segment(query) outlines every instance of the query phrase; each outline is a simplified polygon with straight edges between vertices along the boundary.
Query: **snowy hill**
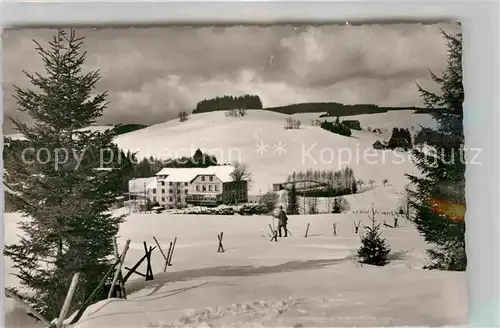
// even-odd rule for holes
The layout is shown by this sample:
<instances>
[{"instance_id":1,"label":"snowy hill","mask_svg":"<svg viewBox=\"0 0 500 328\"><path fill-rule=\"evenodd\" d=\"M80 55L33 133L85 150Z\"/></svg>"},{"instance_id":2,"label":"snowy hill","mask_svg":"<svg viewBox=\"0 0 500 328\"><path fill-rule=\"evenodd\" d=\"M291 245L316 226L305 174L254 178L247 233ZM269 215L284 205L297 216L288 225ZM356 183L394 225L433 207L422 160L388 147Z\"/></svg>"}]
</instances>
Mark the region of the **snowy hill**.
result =
<instances>
[{"instance_id":1,"label":"snowy hill","mask_svg":"<svg viewBox=\"0 0 500 328\"><path fill-rule=\"evenodd\" d=\"M292 118L301 120L302 126L297 130L284 130L285 120L290 116L274 112L261 110L250 110L245 117L227 117L223 111L191 115L187 121L172 120L116 137L116 143L123 149L138 152L138 157L147 157L151 156L168 158L186 156L191 156L198 147L204 152L215 155L220 163L229 163L236 160L246 163L254 177L249 194L257 194L266 192L271 188L273 183L283 182L295 170L318 169L336 169L347 164L352 167L357 178L367 181L371 179L378 181L391 176L399 176L412 171L413 167L407 153L397 153L390 151L374 151L371 144L383 136L374 133L353 130L353 135L349 137L341 136L311 125L311 121L318 118L319 114L308 113L291 115ZM360 120L362 126L383 126L391 131L393 127L430 126L430 116L425 114L415 114L411 111L399 111L379 114L371 114L349 117ZM386 165L386 163L402 163L394 165Z\"/></svg>"}]
</instances>

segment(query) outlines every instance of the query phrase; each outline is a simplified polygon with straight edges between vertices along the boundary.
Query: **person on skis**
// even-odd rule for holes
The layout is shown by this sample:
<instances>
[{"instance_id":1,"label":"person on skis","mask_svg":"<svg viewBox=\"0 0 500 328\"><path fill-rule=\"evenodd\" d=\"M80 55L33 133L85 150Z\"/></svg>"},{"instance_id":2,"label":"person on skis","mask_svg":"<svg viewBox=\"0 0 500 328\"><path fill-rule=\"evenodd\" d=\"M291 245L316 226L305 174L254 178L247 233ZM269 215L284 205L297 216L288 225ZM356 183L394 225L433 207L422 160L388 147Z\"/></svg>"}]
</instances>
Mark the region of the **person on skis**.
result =
<instances>
[{"instance_id":1,"label":"person on skis","mask_svg":"<svg viewBox=\"0 0 500 328\"><path fill-rule=\"evenodd\" d=\"M288 233L287 227L287 223L288 219L286 214L284 210L282 205L279 206L279 211L274 217L278 219L278 226L277 228L279 237L282 237L282 229L284 229L284 237L287 237Z\"/></svg>"}]
</instances>

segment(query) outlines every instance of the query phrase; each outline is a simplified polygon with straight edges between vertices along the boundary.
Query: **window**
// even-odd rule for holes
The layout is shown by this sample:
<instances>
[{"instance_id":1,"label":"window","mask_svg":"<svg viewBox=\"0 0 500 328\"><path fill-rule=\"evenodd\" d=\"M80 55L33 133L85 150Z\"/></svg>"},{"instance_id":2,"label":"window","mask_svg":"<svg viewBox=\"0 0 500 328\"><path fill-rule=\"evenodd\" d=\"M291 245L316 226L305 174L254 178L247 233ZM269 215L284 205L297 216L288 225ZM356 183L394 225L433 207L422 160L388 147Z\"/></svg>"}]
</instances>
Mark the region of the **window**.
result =
<instances>
[{"instance_id":1,"label":"window","mask_svg":"<svg viewBox=\"0 0 500 328\"><path fill-rule=\"evenodd\" d=\"M182 184L179 182L177 182L177 186L180 186Z\"/></svg>"},{"instance_id":2,"label":"window","mask_svg":"<svg viewBox=\"0 0 500 328\"><path fill-rule=\"evenodd\" d=\"M153 188L152 192L155 193L156 193L156 188Z\"/></svg>"},{"instance_id":3,"label":"window","mask_svg":"<svg viewBox=\"0 0 500 328\"><path fill-rule=\"evenodd\" d=\"M161 186L164 186L165 184L165 182L163 181L161 181Z\"/></svg>"},{"instance_id":4,"label":"window","mask_svg":"<svg viewBox=\"0 0 500 328\"><path fill-rule=\"evenodd\" d=\"M203 176L201 176L201 181L205 181L205 177Z\"/></svg>"},{"instance_id":5,"label":"window","mask_svg":"<svg viewBox=\"0 0 500 328\"><path fill-rule=\"evenodd\" d=\"M202 188L203 191L206 191L206 185L203 185Z\"/></svg>"},{"instance_id":6,"label":"window","mask_svg":"<svg viewBox=\"0 0 500 328\"><path fill-rule=\"evenodd\" d=\"M185 186L188 186L188 182L185 182Z\"/></svg>"},{"instance_id":7,"label":"window","mask_svg":"<svg viewBox=\"0 0 500 328\"><path fill-rule=\"evenodd\" d=\"M162 189L162 194L165 194L165 189Z\"/></svg>"},{"instance_id":8,"label":"window","mask_svg":"<svg viewBox=\"0 0 500 328\"><path fill-rule=\"evenodd\" d=\"M213 176L210 176L209 179L209 181L213 181Z\"/></svg>"},{"instance_id":9,"label":"window","mask_svg":"<svg viewBox=\"0 0 500 328\"><path fill-rule=\"evenodd\" d=\"M177 194L180 194L181 190L179 188L177 191Z\"/></svg>"},{"instance_id":10,"label":"window","mask_svg":"<svg viewBox=\"0 0 500 328\"><path fill-rule=\"evenodd\" d=\"M172 202L173 198L172 200L172 197L169 197L169 202Z\"/></svg>"},{"instance_id":11,"label":"window","mask_svg":"<svg viewBox=\"0 0 500 328\"><path fill-rule=\"evenodd\" d=\"M212 191L212 185L209 185L209 191Z\"/></svg>"},{"instance_id":12,"label":"window","mask_svg":"<svg viewBox=\"0 0 500 328\"><path fill-rule=\"evenodd\" d=\"M185 189L185 194L188 194L188 189Z\"/></svg>"},{"instance_id":13,"label":"window","mask_svg":"<svg viewBox=\"0 0 500 328\"><path fill-rule=\"evenodd\" d=\"M169 182L169 185L172 186L174 184L171 182Z\"/></svg>"},{"instance_id":14,"label":"window","mask_svg":"<svg viewBox=\"0 0 500 328\"><path fill-rule=\"evenodd\" d=\"M173 191L172 189L169 189L169 190L170 195Z\"/></svg>"},{"instance_id":15,"label":"window","mask_svg":"<svg viewBox=\"0 0 500 328\"><path fill-rule=\"evenodd\" d=\"M213 186L215 187L215 191L219 191L219 187L218 189L219 186L217 185Z\"/></svg>"},{"instance_id":16,"label":"window","mask_svg":"<svg viewBox=\"0 0 500 328\"><path fill-rule=\"evenodd\" d=\"M165 202L165 197L162 197L162 201Z\"/></svg>"},{"instance_id":17,"label":"window","mask_svg":"<svg viewBox=\"0 0 500 328\"><path fill-rule=\"evenodd\" d=\"M200 191L200 185L197 184L196 187L196 191Z\"/></svg>"},{"instance_id":18,"label":"window","mask_svg":"<svg viewBox=\"0 0 500 328\"><path fill-rule=\"evenodd\" d=\"M156 196L153 196L153 202L156 202Z\"/></svg>"}]
</instances>

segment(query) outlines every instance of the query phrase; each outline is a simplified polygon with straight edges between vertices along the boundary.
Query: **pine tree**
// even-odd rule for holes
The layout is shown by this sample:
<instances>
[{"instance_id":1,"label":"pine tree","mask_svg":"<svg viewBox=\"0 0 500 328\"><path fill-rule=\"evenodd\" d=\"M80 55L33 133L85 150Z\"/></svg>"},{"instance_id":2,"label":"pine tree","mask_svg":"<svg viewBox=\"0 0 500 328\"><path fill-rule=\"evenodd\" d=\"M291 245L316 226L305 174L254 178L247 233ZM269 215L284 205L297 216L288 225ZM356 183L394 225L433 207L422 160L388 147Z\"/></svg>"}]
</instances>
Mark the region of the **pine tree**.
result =
<instances>
[{"instance_id":1,"label":"pine tree","mask_svg":"<svg viewBox=\"0 0 500 328\"><path fill-rule=\"evenodd\" d=\"M463 145L464 141L463 124L463 106L464 94L462 82L462 35L451 35L443 33L448 45L448 60L447 67L440 77L431 72L432 80L440 85L441 90L440 95L430 92L417 85L430 113L438 123L436 133L440 136L428 140L428 145L437 151L436 155L428 155L417 149L412 151L421 176L408 176L416 188L416 201L412 202L415 213L414 223L426 241L433 246L427 253L431 263L424 268L445 270L462 271L466 269L465 236L465 223L462 217L454 218L450 215L440 213L433 208L434 203L449 202L460 204L465 204L465 167Z\"/></svg>"},{"instance_id":2,"label":"pine tree","mask_svg":"<svg viewBox=\"0 0 500 328\"><path fill-rule=\"evenodd\" d=\"M288 192L288 202L287 213L290 215L294 215L299 214L299 206L296 189L295 184L294 185L293 183L291 188Z\"/></svg>"},{"instance_id":3,"label":"pine tree","mask_svg":"<svg viewBox=\"0 0 500 328\"><path fill-rule=\"evenodd\" d=\"M372 215L370 216L371 222L371 226L365 226L366 231L361 238L362 246L358 249L357 254L360 259L360 262L367 264L379 266L385 266L388 262L388 255L391 250L387 244L385 238L381 238L380 224L376 223L375 216L375 211L372 205Z\"/></svg>"},{"instance_id":4,"label":"pine tree","mask_svg":"<svg viewBox=\"0 0 500 328\"><path fill-rule=\"evenodd\" d=\"M16 204L25 218L18 223L23 233L17 244L7 245L4 254L10 257L22 285L27 289L26 300L48 318L55 318L61 308L74 273L80 272L80 279L69 313L81 306L84 300L94 289L112 264L113 256L113 241L123 217L110 215L108 210L119 195L122 177L129 173L131 167L125 158L118 158L118 149L112 142L116 132L112 130L101 132L80 129L89 126L101 116L106 106L107 92L95 95L95 87L100 77L98 71L85 73L83 69L86 53L81 51L84 38L77 38L73 30L69 33L59 29L53 40L45 48L35 42L37 51L45 65L45 74L26 74L34 88L28 89L15 88L18 109L27 113L37 122L31 127L17 120L13 120L14 125L26 138L22 147L26 152L18 151L6 158L4 184L11 192L9 196Z\"/></svg>"}]
</instances>

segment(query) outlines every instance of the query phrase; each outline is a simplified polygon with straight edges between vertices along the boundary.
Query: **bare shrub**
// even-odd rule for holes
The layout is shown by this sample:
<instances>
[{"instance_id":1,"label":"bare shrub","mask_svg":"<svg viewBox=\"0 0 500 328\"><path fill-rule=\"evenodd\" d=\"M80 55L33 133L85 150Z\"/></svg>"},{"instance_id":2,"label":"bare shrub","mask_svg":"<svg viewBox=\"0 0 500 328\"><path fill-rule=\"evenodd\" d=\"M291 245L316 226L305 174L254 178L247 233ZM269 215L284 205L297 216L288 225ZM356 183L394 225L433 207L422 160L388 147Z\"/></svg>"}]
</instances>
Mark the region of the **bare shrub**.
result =
<instances>
[{"instance_id":1,"label":"bare shrub","mask_svg":"<svg viewBox=\"0 0 500 328\"><path fill-rule=\"evenodd\" d=\"M268 213L272 212L275 208L277 204L279 197L280 196L276 193L271 191L266 193L260 197L259 203L265 206L267 213Z\"/></svg>"},{"instance_id":2,"label":"bare shrub","mask_svg":"<svg viewBox=\"0 0 500 328\"><path fill-rule=\"evenodd\" d=\"M187 112L185 111L181 111L179 114L179 120L180 122L184 122L188 120L188 116L189 116Z\"/></svg>"}]
</instances>

